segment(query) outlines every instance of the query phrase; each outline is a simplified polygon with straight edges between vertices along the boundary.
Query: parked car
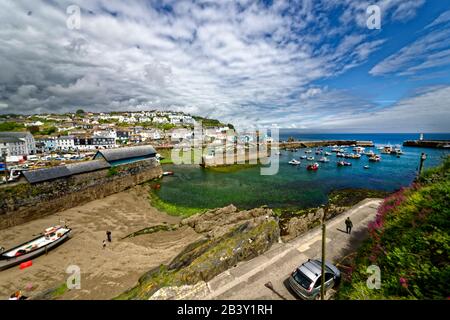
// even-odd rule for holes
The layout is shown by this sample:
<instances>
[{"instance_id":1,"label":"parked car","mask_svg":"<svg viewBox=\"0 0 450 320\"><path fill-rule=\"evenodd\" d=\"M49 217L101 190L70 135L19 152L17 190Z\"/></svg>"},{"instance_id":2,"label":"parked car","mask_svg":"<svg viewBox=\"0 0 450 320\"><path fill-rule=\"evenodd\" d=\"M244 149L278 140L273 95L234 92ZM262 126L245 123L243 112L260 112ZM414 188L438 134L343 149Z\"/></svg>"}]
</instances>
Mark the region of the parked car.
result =
<instances>
[{"instance_id":1,"label":"parked car","mask_svg":"<svg viewBox=\"0 0 450 320\"><path fill-rule=\"evenodd\" d=\"M288 284L296 294L303 299L309 300L320 299L321 279L321 260L314 260L308 259L308 261L304 263L294 270L289 278ZM336 286L339 284L341 276L339 269L331 263L326 261L325 264L325 289L327 290Z\"/></svg>"}]
</instances>

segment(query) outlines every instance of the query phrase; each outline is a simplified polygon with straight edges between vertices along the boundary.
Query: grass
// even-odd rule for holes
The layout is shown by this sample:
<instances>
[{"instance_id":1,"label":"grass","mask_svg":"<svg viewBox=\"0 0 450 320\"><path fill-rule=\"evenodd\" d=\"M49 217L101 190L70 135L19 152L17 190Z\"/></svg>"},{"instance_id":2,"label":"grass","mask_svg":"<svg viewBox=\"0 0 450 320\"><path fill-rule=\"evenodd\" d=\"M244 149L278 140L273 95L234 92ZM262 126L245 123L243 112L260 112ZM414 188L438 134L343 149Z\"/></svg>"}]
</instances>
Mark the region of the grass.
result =
<instances>
[{"instance_id":1,"label":"grass","mask_svg":"<svg viewBox=\"0 0 450 320\"><path fill-rule=\"evenodd\" d=\"M68 290L67 284L65 283L64 283L52 290L51 295L52 299L55 299L61 296L67 292Z\"/></svg>"}]
</instances>

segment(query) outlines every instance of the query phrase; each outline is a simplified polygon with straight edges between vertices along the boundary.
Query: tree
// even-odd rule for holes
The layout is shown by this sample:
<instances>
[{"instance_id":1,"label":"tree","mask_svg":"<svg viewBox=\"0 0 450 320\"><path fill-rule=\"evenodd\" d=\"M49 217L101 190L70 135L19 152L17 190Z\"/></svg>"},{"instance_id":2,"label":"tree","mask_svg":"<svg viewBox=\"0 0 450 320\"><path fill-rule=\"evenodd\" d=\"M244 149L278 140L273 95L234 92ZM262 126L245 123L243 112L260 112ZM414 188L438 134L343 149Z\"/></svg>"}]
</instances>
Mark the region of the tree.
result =
<instances>
[{"instance_id":1,"label":"tree","mask_svg":"<svg viewBox=\"0 0 450 320\"><path fill-rule=\"evenodd\" d=\"M39 126L31 126L27 129L29 129L30 133L34 135L35 134L37 134L40 130Z\"/></svg>"},{"instance_id":2,"label":"tree","mask_svg":"<svg viewBox=\"0 0 450 320\"><path fill-rule=\"evenodd\" d=\"M85 111L82 109L78 109L76 112L77 115L81 115L85 114Z\"/></svg>"}]
</instances>

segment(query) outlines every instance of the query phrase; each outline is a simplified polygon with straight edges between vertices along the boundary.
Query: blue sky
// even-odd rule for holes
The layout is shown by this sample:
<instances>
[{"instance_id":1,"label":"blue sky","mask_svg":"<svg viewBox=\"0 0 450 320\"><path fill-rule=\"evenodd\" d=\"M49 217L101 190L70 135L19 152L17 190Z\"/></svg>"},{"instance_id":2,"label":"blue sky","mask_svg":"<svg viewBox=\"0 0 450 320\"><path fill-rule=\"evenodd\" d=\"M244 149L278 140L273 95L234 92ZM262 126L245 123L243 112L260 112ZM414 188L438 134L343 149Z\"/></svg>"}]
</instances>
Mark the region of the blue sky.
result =
<instances>
[{"instance_id":1,"label":"blue sky","mask_svg":"<svg viewBox=\"0 0 450 320\"><path fill-rule=\"evenodd\" d=\"M47 1L3 0L0 19L0 113L71 112L81 107L93 111L170 109L217 118L243 127L276 125L285 128L296 128L306 131L361 132L450 132L450 2L437 0L339 0L253 1L249 0L197 1L160 0L156 1L113 1L101 0ZM378 5L381 11L381 30L367 28L367 7L371 5ZM67 6L77 4L81 11L80 29L67 28Z\"/></svg>"}]
</instances>

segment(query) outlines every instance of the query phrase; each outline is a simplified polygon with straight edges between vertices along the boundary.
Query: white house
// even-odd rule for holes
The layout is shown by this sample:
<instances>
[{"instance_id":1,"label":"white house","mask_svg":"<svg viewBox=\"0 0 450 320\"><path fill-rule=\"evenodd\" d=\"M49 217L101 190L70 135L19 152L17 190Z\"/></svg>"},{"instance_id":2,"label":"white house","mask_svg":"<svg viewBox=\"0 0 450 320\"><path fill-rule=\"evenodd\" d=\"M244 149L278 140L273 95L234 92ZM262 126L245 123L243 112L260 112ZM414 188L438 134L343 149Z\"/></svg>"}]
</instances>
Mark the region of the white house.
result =
<instances>
[{"instance_id":1,"label":"white house","mask_svg":"<svg viewBox=\"0 0 450 320\"><path fill-rule=\"evenodd\" d=\"M165 117L154 117L152 120L152 122L156 123L163 124L169 123L168 119Z\"/></svg>"},{"instance_id":2,"label":"white house","mask_svg":"<svg viewBox=\"0 0 450 320\"><path fill-rule=\"evenodd\" d=\"M65 151L74 150L75 150L75 138L72 136L60 136L55 140L56 149Z\"/></svg>"},{"instance_id":3,"label":"white house","mask_svg":"<svg viewBox=\"0 0 450 320\"><path fill-rule=\"evenodd\" d=\"M36 154L36 145L35 140L33 136L30 132L0 132L0 138L11 138L11 142L12 141L14 140L16 144L10 146L14 148L12 152L17 153L21 153L17 155L25 155ZM24 148L22 148L22 143L16 140L18 139L24 142Z\"/></svg>"}]
</instances>

